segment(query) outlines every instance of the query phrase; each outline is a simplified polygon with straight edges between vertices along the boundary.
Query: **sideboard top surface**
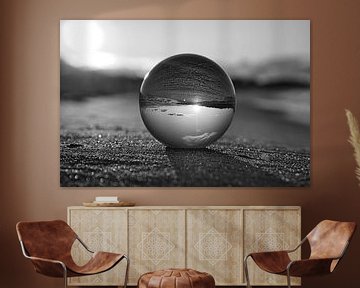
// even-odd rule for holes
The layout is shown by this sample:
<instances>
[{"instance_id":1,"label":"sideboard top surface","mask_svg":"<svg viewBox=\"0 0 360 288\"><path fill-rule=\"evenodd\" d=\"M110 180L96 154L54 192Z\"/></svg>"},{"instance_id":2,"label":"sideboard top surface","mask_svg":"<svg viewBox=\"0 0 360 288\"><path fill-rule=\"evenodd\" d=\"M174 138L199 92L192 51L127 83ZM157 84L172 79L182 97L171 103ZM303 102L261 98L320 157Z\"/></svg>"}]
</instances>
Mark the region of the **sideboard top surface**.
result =
<instances>
[{"instance_id":1,"label":"sideboard top surface","mask_svg":"<svg viewBox=\"0 0 360 288\"><path fill-rule=\"evenodd\" d=\"M271 209L294 210L301 210L301 206L143 206L121 207L95 207L75 206L69 206L68 209L130 209L134 210L138 209L141 210L150 209L148 210L155 209L162 209L167 210L172 209L176 210L197 209L201 210L204 209L208 209L233 210L244 209L248 210L255 209L253 210L262 209Z\"/></svg>"}]
</instances>

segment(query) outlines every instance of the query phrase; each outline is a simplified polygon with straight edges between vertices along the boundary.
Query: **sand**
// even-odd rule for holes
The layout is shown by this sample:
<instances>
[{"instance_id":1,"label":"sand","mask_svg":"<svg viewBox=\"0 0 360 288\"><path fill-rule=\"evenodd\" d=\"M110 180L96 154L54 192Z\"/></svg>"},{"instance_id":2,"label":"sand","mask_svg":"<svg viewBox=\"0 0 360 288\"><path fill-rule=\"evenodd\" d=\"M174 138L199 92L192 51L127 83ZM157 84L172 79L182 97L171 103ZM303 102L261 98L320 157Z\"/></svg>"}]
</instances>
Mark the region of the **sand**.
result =
<instances>
[{"instance_id":1,"label":"sand","mask_svg":"<svg viewBox=\"0 0 360 288\"><path fill-rule=\"evenodd\" d=\"M105 134L101 131L94 131L68 132L63 132L61 137L60 176L61 186L84 186L88 187L101 186L135 186L172 187L176 186L193 187L222 187L299 186L308 186L310 182L310 155L308 151L302 150L291 150L271 145L258 145L243 140L236 140L223 138L207 148L203 149L170 149L159 143L148 133L136 133L123 131L109 132Z\"/></svg>"},{"instance_id":2,"label":"sand","mask_svg":"<svg viewBox=\"0 0 360 288\"><path fill-rule=\"evenodd\" d=\"M151 136L141 120L137 93L108 96L101 96L83 99L61 101L60 155L60 185L64 187L135 186L171 187L178 186L229 187L310 186L310 137L308 104L309 100L309 90L273 91L252 90L239 92L235 115L229 128L223 137L205 149L170 149L160 143Z\"/></svg>"}]
</instances>

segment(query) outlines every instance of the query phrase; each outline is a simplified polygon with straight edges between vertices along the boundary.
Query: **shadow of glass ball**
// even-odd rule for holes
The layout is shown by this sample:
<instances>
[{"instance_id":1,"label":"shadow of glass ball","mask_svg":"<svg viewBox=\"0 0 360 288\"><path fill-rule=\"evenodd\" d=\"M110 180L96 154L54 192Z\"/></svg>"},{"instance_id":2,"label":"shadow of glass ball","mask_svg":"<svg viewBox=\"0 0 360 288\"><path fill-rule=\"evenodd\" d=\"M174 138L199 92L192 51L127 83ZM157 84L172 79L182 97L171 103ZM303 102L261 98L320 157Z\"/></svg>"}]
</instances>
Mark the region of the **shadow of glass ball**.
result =
<instances>
[{"instance_id":1,"label":"shadow of glass ball","mask_svg":"<svg viewBox=\"0 0 360 288\"><path fill-rule=\"evenodd\" d=\"M142 120L149 131L156 139L168 147L177 148L204 148L220 138L224 134L231 123L235 110L235 90L230 78L222 68L213 61L203 56L192 54L180 54L168 58L157 64L145 77L141 86L139 103Z\"/></svg>"}]
</instances>

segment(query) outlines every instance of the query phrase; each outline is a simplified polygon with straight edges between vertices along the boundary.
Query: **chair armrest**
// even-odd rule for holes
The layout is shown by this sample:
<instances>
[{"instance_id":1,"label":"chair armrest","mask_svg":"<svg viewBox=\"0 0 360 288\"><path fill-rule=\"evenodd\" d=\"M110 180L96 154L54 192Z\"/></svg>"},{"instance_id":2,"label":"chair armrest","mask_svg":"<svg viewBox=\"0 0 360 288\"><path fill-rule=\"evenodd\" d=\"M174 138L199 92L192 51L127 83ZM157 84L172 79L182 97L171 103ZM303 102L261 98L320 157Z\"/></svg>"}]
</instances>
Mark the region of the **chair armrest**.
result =
<instances>
[{"instance_id":1,"label":"chair armrest","mask_svg":"<svg viewBox=\"0 0 360 288\"><path fill-rule=\"evenodd\" d=\"M50 259L42 258L38 257L26 256L26 258L30 259L34 266L36 272L40 273L41 274L53 277L63 277L67 275L67 270L66 266L62 261Z\"/></svg>"},{"instance_id":2,"label":"chair armrest","mask_svg":"<svg viewBox=\"0 0 360 288\"><path fill-rule=\"evenodd\" d=\"M291 261L287 266L287 270L290 276L295 276L299 277L306 276L319 275L324 274L328 274L332 272L332 264L335 260L336 264L339 258L319 258L317 259L307 259Z\"/></svg>"},{"instance_id":3,"label":"chair armrest","mask_svg":"<svg viewBox=\"0 0 360 288\"><path fill-rule=\"evenodd\" d=\"M259 256L263 256L267 257L284 255L288 255L288 251L286 250L280 250L278 251L271 251L257 252L253 252L248 254L247 257L251 257L253 258Z\"/></svg>"},{"instance_id":4,"label":"chair armrest","mask_svg":"<svg viewBox=\"0 0 360 288\"><path fill-rule=\"evenodd\" d=\"M76 235L76 238L88 252L92 253L96 253L94 251L90 250L90 248L80 239L78 235Z\"/></svg>"},{"instance_id":5,"label":"chair armrest","mask_svg":"<svg viewBox=\"0 0 360 288\"><path fill-rule=\"evenodd\" d=\"M334 271L338 263L344 255L349 244L348 240L343 250L339 256L330 258L316 258L299 260L293 261L289 263L287 269L288 273L292 276L307 276L324 274L328 274Z\"/></svg>"},{"instance_id":6,"label":"chair armrest","mask_svg":"<svg viewBox=\"0 0 360 288\"><path fill-rule=\"evenodd\" d=\"M301 240L301 241L295 248L286 250L271 251L257 252L253 252L248 254L244 259L249 258L247 257L252 256L252 254L260 253L262 254L266 254L270 255L275 253L276 254L281 254L286 253L286 254L294 252L298 249L306 242L307 238L306 237Z\"/></svg>"},{"instance_id":7,"label":"chair armrest","mask_svg":"<svg viewBox=\"0 0 360 288\"><path fill-rule=\"evenodd\" d=\"M294 252L299 248L306 242L307 238L306 236L305 238L303 238L299 244L294 248L293 249L285 250L286 252L290 253Z\"/></svg>"},{"instance_id":8,"label":"chair armrest","mask_svg":"<svg viewBox=\"0 0 360 288\"><path fill-rule=\"evenodd\" d=\"M61 261L57 260L38 257L30 256L27 252L22 241L20 241L21 249L22 247L22 252L25 258L30 259L33 264L35 269L38 273L53 277L66 277L67 273L67 269L65 264Z\"/></svg>"},{"instance_id":9,"label":"chair armrest","mask_svg":"<svg viewBox=\"0 0 360 288\"><path fill-rule=\"evenodd\" d=\"M291 259L290 259L287 251L267 251L265 252L259 252L251 253L247 255L244 261L246 262L248 257L251 257L254 261L261 269L270 273L274 273L278 274L286 271L287 264L291 262Z\"/></svg>"},{"instance_id":10,"label":"chair armrest","mask_svg":"<svg viewBox=\"0 0 360 288\"><path fill-rule=\"evenodd\" d=\"M64 267L66 267L64 263L62 261L50 259L38 257L28 256L25 257L33 261L47 262L55 264L59 264Z\"/></svg>"}]
</instances>

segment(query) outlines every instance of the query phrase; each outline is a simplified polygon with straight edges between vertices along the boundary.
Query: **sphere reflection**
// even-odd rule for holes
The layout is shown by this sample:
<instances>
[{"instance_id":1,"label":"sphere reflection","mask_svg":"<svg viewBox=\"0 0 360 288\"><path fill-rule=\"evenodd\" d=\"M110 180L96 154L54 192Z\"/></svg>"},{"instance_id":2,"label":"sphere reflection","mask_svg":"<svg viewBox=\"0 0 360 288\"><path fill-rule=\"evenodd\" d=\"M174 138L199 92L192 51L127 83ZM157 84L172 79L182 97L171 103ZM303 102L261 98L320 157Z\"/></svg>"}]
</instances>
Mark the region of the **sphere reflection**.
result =
<instances>
[{"instance_id":1,"label":"sphere reflection","mask_svg":"<svg viewBox=\"0 0 360 288\"><path fill-rule=\"evenodd\" d=\"M203 56L192 54L179 54L166 59L155 66L145 77L140 89L140 110L143 121L150 133L158 140L169 147L178 148L202 148L209 145L221 137L230 125L235 109L235 90L230 78L221 67L211 60Z\"/></svg>"}]
</instances>

